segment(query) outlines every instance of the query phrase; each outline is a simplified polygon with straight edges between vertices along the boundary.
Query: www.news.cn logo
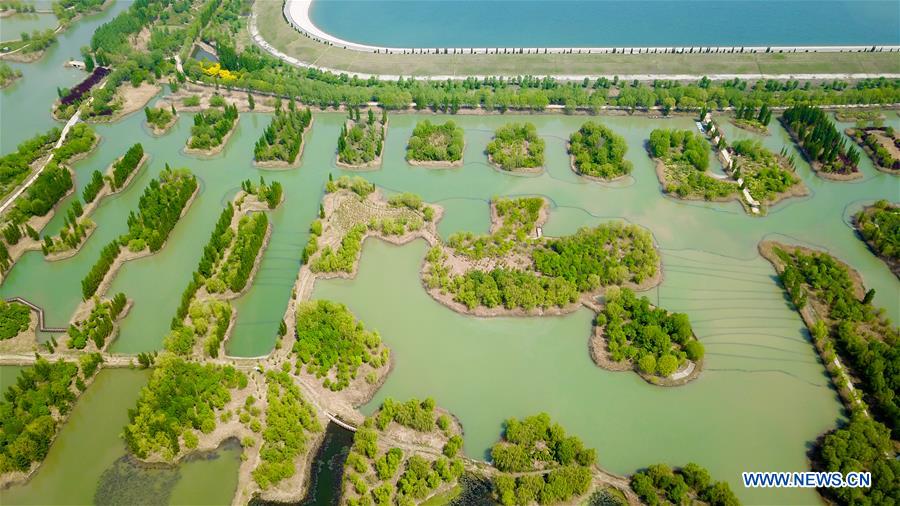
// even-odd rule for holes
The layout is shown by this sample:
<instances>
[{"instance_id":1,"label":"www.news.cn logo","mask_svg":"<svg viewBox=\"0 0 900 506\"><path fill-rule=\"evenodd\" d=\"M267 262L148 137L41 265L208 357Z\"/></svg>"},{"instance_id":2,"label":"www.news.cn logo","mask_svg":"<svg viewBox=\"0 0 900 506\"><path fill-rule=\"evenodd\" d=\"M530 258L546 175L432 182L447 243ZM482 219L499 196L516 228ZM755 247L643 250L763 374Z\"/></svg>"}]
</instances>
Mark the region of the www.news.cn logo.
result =
<instances>
[{"instance_id":1,"label":"www.news.cn logo","mask_svg":"<svg viewBox=\"0 0 900 506\"><path fill-rule=\"evenodd\" d=\"M744 487L753 488L858 488L871 486L871 472L849 472L845 475L839 472L743 472L742 476Z\"/></svg>"}]
</instances>

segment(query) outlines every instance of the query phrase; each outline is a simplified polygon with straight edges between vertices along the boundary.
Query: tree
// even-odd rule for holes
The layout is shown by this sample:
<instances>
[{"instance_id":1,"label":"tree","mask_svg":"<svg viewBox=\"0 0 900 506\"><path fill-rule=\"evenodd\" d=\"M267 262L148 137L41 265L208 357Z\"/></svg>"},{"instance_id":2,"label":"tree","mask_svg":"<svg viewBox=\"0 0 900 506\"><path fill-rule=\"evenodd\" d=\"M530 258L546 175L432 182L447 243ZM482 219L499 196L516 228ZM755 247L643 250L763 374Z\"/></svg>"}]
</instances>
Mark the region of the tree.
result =
<instances>
[{"instance_id":1,"label":"tree","mask_svg":"<svg viewBox=\"0 0 900 506\"><path fill-rule=\"evenodd\" d=\"M248 93L248 106L250 110L255 110L255 100L252 93Z\"/></svg>"},{"instance_id":2,"label":"tree","mask_svg":"<svg viewBox=\"0 0 900 506\"><path fill-rule=\"evenodd\" d=\"M646 354L639 360L638 365L640 370L646 374L656 374L656 357L651 354Z\"/></svg>"}]
</instances>

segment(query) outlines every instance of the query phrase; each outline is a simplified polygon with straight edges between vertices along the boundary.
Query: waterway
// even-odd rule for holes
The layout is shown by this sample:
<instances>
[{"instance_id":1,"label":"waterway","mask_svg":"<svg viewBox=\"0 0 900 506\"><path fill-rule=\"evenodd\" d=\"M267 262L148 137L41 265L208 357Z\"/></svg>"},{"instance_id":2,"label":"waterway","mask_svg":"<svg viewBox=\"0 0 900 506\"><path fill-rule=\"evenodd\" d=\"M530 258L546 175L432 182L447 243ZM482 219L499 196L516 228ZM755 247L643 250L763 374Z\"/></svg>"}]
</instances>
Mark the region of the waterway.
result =
<instances>
[{"instance_id":1,"label":"waterway","mask_svg":"<svg viewBox=\"0 0 900 506\"><path fill-rule=\"evenodd\" d=\"M309 18L323 31L348 41L386 47L635 47L709 45L733 46L800 45L859 45L900 43L900 14L894 0L596 0L577 1L567 0L536 1L532 0L314 0Z\"/></svg>"},{"instance_id":2,"label":"waterway","mask_svg":"<svg viewBox=\"0 0 900 506\"><path fill-rule=\"evenodd\" d=\"M494 128L519 116L455 116L466 132L465 167L440 172L410 167L403 159L405 143L420 115L392 115L382 168L363 175L389 191L413 191L447 209L439 228L444 237L457 230L487 231L490 197L543 194L553 203L545 234L557 235L612 219L624 219L649 228L660 246L665 272L663 284L646 295L666 309L687 312L707 350L706 370L698 381L677 389L652 388L632 373L611 373L596 368L588 358L587 343L591 315L586 309L561 318L481 319L462 317L433 302L422 289L417 273L425 250L423 242L397 248L375 241L366 242L357 280L319 283L313 296L344 301L369 327L378 329L395 356L395 370L366 412L386 397L430 396L459 416L465 428L465 453L480 459L499 435L504 418L546 411L597 450L601 465L624 474L658 461L679 465L693 460L708 467L716 478L728 480L741 498L751 504L817 503L817 494L808 490L745 490L737 484L743 470L805 470L807 445L842 418L841 408L797 314L787 305L771 267L755 253L757 242L768 237L828 249L859 271L893 321L900 319L900 283L855 235L847 222L854 209L879 198L900 200L899 180L875 170L864 156L862 180L844 184L821 180L798 158L798 171L812 195L777 205L765 219L748 216L737 204L684 203L663 196L643 146L652 128L695 128L692 118L601 117L602 121L626 139L635 173L625 182L608 185L581 180L569 169L564 140L587 118L556 115L529 116L546 142L547 172L539 177L516 177L490 169L483 152ZM237 327L227 347L230 354L253 357L270 352L295 279L310 220L315 217L328 174L344 174L334 163L336 142L344 114L316 114L299 169L268 171L252 168L252 147L270 120L267 114L244 114L223 153L206 160L182 154L193 119L186 113L165 137L151 137L139 112L115 124L95 127L103 140L96 151L74 166L79 193L94 169L102 170L136 141L152 157L130 188L102 203L92 218L99 226L78 256L49 264L37 252L24 255L0 287L0 297L23 296L46 308L49 325L64 326L80 299L80 281L98 257L101 247L126 229L126 219L148 182L166 165L188 167L201 179L201 193L158 254L126 264L113 281L112 292L124 291L135 302L112 349L123 354L159 349L175 309L222 207L231 199L244 179L276 179L284 185L285 203L271 215L272 237L251 290L236 301ZM48 461L29 486L5 492L4 504L65 502L66 496L92 503L101 474L105 483L128 483L136 474L117 436L145 375L130 371L106 371L78 404L88 423L75 416L66 425ZM54 125L48 113L57 86L70 86L84 75L61 67L71 49L87 44L94 27L123 7L116 3L106 12L76 24L65 34L70 44L54 46L40 62L22 66L26 78L0 94L0 153L10 152L18 142ZM225 447L216 459L203 459L183 465L177 482L170 470L147 478L168 502L192 502L205 490L231 494L219 481L192 478L189 469L212 469L231 481L237 467L238 451ZM721 122L730 138L760 137L771 150L794 149L786 133L774 122L771 136L761 137ZM102 457L88 470L82 460L87 447ZM63 221L58 215L45 230L55 232ZM896 112L888 112L889 123L900 128ZM0 383L9 384L5 367Z\"/></svg>"},{"instance_id":3,"label":"waterway","mask_svg":"<svg viewBox=\"0 0 900 506\"><path fill-rule=\"evenodd\" d=\"M229 505L237 484L237 472L240 462L240 447L235 444L221 448L217 452L189 460L178 466L149 468L135 464L126 454L125 446L119 435L127 420L127 407L133 406L149 375L147 371L115 369L101 370L94 382L78 401L45 460L29 482L0 491L0 503L7 505L90 504L140 504ZM7 367L0 369L6 383Z\"/></svg>"},{"instance_id":4,"label":"waterway","mask_svg":"<svg viewBox=\"0 0 900 506\"><path fill-rule=\"evenodd\" d=\"M36 30L42 31L48 29L55 29L57 25L57 19L53 14L35 13L22 13L13 15L8 17L0 18L0 41L14 40L20 38L22 33L26 33L30 34Z\"/></svg>"}]
</instances>

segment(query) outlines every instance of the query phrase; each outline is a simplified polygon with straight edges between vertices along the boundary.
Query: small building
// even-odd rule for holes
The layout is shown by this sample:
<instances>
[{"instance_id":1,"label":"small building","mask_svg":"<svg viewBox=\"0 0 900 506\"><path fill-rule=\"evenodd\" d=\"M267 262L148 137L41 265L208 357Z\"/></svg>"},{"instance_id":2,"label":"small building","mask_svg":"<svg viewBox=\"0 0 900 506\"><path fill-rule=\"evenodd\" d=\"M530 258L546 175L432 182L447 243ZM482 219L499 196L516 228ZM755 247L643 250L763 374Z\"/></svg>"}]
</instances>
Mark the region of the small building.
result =
<instances>
[{"instance_id":1,"label":"small building","mask_svg":"<svg viewBox=\"0 0 900 506\"><path fill-rule=\"evenodd\" d=\"M67 67L74 68L80 70L86 70L86 66L85 62L77 60L71 60L67 62L66 62L65 66Z\"/></svg>"},{"instance_id":2,"label":"small building","mask_svg":"<svg viewBox=\"0 0 900 506\"><path fill-rule=\"evenodd\" d=\"M707 112L704 116L702 120L702 121L704 124L709 123L712 121L712 117L710 112Z\"/></svg>"}]
</instances>

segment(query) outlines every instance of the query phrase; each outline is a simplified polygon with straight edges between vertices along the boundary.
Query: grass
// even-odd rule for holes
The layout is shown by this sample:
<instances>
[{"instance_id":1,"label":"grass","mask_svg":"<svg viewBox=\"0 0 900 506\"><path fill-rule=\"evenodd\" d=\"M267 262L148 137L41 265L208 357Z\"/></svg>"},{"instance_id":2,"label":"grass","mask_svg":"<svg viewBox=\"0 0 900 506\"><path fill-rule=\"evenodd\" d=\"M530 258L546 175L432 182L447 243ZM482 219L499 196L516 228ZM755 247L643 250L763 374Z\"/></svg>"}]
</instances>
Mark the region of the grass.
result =
<instances>
[{"instance_id":1,"label":"grass","mask_svg":"<svg viewBox=\"0 0 900 506\"><path fill-rule=\"evenodd\" d=\"M821 53L697 54L645 54L641 55L607 54L580 55L576 54L520 55L395 55L366 53L343 49L316 42L293 29L282 17L281 2L255 2L253 7L258 17L257 25L263 38L284 53L314 65L350 72L397 75L450 75L461 77L472 75L499 75L544 74L563 75L670 74L760 74L843 73L868 73L879 74L900 72L900 60L895 53Z\"/></svg>"}]
</instances>

